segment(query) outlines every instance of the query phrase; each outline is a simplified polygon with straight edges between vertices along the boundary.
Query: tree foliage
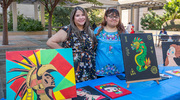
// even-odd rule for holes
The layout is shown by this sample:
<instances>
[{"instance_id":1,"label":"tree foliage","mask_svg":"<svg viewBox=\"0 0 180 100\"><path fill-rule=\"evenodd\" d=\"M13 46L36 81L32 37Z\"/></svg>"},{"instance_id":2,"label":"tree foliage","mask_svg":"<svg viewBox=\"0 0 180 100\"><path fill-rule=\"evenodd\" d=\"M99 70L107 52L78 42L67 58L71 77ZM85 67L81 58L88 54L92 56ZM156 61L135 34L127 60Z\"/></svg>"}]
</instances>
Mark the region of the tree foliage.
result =
<instances>
[{"instance_id":1,"label":"tree foliage","mask_svg":"<svg viewBox=\"0 0 180 100\"><path fill-rule=\"evenodd\" d=\"M54 27L53 30L58 31L61 26L68 25L70 22L70 14L73 8L67 7L57 6L54 11L52 17L52 26ZM45 14L46 26L48 26L48 23L47 22L49 14L48 14L46 10L45 9Z\"/></svg>"},{"instance_id":2,"label":"tree foliage","mask_svg":"<svg viewBox=\"0 0 180 100\"><path fill-rule=\"evenodd\" d=\"M163 9L166 11L165 15L164 15L166 19L167 20L180 19L180 0L171 0L171 1L164 5Z\"/></svg>"},{"instance_id":3,"label":"tree foliage","mask_svg":"<svg viewBox=\"0 0 180 100\"><path fill-rule=\"evenodd\" d=\"M94 22L96 25L97 25L103 21L104 12L103 9L90 9L86 10L88 11L88 16L90 20L90 24L93 25Z\"/></svg>"},{"instance_id":4,"label":"tree foliage","mask_svg":"<svg viewBox=\"0 0 180 100\"><path fill-rule=\"evenodd\" d=\"M144 14L142 18L141 19L141 24L143 29L146 30L156 30L161 29L161 27L164 22L164 17L158 15L154 12L152 11L151 10L149 14Z\"/></svg>"}]
</instances>

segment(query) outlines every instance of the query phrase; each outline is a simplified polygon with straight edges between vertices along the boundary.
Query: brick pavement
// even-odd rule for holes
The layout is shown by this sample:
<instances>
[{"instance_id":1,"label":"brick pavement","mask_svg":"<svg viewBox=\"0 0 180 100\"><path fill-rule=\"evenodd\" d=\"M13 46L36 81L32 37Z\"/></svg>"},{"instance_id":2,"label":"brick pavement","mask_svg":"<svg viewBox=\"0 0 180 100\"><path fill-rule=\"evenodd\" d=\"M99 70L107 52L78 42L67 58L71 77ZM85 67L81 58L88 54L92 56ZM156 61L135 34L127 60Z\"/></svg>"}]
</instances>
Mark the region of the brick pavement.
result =
<instances>
[{"instance_id":1,"label":"brick pavement","mask_svg":"<svg viewBox=\"0 0 180 100\"><path fill-rule=\"evenodd\" d=\"M46 44L47 38L48 40L47 35L12 35L14 36L9 36L9 45L2 45L2 36L0 36L0 98L5 98L6 92L6 76L5 59L5 52L8 51L14 51L27 50L31 50L43 48L44 49L48 49L48 48ZM163 63L162 60L162 51L161 47L156 47L155 45L155 49L157 58L158 65L162 64Z\"/></svg>"}]
</instances>

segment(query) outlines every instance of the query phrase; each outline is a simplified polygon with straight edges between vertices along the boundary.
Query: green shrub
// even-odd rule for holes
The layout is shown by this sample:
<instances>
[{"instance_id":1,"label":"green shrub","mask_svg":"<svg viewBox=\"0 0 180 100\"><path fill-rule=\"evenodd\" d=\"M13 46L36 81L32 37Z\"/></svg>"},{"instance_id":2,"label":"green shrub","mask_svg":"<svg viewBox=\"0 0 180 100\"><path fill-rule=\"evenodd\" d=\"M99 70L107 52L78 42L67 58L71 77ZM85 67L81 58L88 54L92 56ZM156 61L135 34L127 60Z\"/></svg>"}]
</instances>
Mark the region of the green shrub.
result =
<instances>
[{"instance_id":1,"label":"green shrub","mask_svg":"<svg viewBox=\"0 0 180 100\"><path fill-rule=\"evenodd\" d=\"M141 19L141 24L143 29L146 30L160 30L162 25L164 21L164 18L156 14L155 12L151 11L150 10L150 14L144 14L142 18Z\"/></svg>"},{"instance_id":2,"label":"green shrub","mask_svg":"<svg viewBox=\"0 0 180 100\"><path fill-rule=\"evenodd\" d=\"M17 29L18 27L18 31L40 31L44 30L44 29L40 21L29 18L24 18L20 20L19 21Z\"/></svg>"},{"instance_id":3,"label":"green shrub","mask_svg":"<svg viewBox=\"0 0 180 100\"><path fill-rule=\"evenodd\" d=\"M8 31L13 31L13 17L11 16L13 16L12 13L13 12L8 12L9 17L8 24Z\"/></svg>"},{"instance_id":4,"label":"green shrub","mask_svg":"<svg viewBox=\"0 0 180 100\"><path fill-rule=\"evenodd\" d=\"M43 31L44 29L44 28L41 23L40 21L36 20L26 17L25 18L23 14L19 15L17 17L18 24L17 29L19 31ZM9 12L9 16L8 27L8 31L13 31L13 23L12 16L12 12Z\"/></svg>"}]
</instances>

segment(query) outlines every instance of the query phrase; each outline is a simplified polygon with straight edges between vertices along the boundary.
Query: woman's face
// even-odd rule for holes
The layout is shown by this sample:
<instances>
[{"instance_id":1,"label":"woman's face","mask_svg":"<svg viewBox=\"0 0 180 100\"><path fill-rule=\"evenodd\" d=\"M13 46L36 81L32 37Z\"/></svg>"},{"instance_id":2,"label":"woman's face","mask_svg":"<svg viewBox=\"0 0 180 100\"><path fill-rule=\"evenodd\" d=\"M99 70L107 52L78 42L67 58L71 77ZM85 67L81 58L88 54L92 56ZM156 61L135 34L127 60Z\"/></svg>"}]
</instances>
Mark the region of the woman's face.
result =
<instances>
[{"instance_id":1,"label":"woman's face","mask_svg":"<svg viewBox=\"0 0 180 100\"><path fill-rule=\"evenodd\" d=\"M84 13L80 10L77 10L74 16L74 22L76 26L83 26L84 25L86 21L86 17Z\"/></svg>"},{"instance_id":2,"label":"woman's face","mask_svg":"<svg viewBox=\"0 0 180 100\"><path fill-rule=\"evenodd\" d=\"M114 14L108 14L105 18L108 26L113 27L117 26L119 22L119 16L118 16Z\"/></svg>"},{"instance_id":3,"label":"woman's face","mask_svg":"<svg viewBox=\"0 0 180 100\"><path fill-rule=\"evenodd\" d=\"M167 52L167 56L170 57L176 57L175 54L175 48L174 47L170 47Z\"/></svg>"}]
</instances>

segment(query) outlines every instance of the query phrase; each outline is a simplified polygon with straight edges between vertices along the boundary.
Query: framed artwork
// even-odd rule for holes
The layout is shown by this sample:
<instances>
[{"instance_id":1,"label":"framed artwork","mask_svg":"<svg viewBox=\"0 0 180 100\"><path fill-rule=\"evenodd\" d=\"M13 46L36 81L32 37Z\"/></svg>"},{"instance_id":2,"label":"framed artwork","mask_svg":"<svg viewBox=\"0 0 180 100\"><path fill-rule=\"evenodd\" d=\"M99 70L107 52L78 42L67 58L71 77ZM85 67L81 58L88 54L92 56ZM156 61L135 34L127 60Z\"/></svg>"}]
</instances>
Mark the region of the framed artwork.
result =
<instances>
[{"instance_id":1,"label":"framed artwork","mask_svg":"<svg viewBox=\"0 0 180 100\"><path fill-rule=\"evenodd\" d=\"M158 66L157 63L156 55L154 46L152 34L150 33L140 33L138 34L121 34L121 42L123 57L125 71L126 79L127 83L137 82L149 80L158 80L160 79Z\"/></svg>"},{"instance_id":2,"label":"framed artwork","mask_svg":"<svg viewBox=\"0 0 180 100\"><path fill-rule=\"evenodd\" d=\"M111 83L102 84L102 85L95 86L95 88L99 90L113 99L116 98L129 94L133 93L132 92L118 85L111 82Z\"/></svg>"},{"instance_id":3,"label":"framed artwork","mask_svg":"<svg viewBox=\"0 0 180 100\"><path fill-rule=\"evenodd\" d=\"M165 72L176 76L180 76L180 69L174 69L176 70L171 70Z\"/></svg>"},{"instance_id":4,"label":"framed artwork","mask_svg":"<svg viewBox=\"0 0 180 100\"><path fill-rule=\"evenodd\" d=\"M109 98L95 89L89 86L86 86L84 87L79 88L75 91L77 91L77 97L72 99L73 100L111 100Z\"/></svg>"},{"instance_id":5,"label":"framed artwork","mask_svg":"<svg viewBox=\"0 0 180 100\"><path fill-rule=\"evenodd\" d=\"M162 46L163 58L163 62L164 66L180 66L180 42L162 42Z\"/></svg>"},{"instance_id":6,"label":"framed artwork","mask_svg":"<svg viewBox=\"0 0 180 100\"><path fill-rule=\"evenodd\" d=\"M77 96L76 93L76 88L75 77L73 61L72 48L67 48L69 49L55 49L39 50L17 51L10 51L6 52L6 99L9 100L56 100L72 98Z\"/></svg>"}]
</instances>

